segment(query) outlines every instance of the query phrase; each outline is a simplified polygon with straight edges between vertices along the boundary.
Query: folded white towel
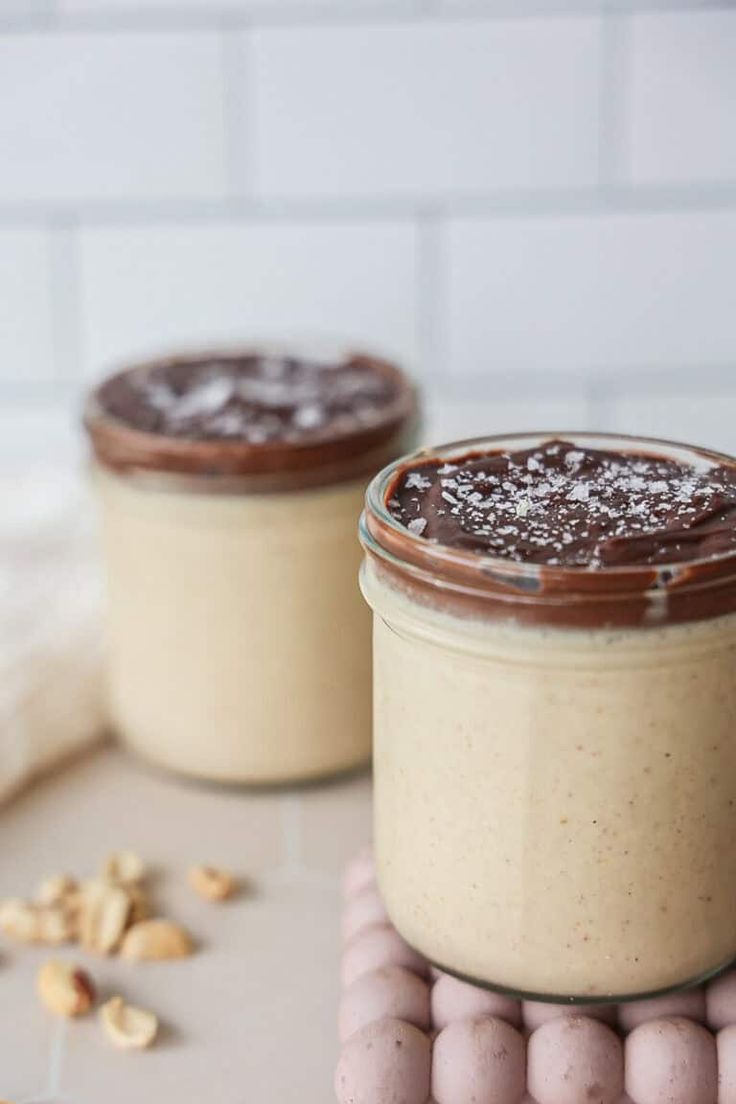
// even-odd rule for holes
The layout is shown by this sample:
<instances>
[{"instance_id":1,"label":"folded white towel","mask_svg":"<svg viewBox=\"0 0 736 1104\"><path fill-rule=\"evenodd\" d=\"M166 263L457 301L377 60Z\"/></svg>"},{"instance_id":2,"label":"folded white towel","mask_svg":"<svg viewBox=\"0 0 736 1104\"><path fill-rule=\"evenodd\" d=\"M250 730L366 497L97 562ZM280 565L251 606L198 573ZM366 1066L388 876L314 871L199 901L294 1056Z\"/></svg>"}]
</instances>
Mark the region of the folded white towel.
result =
<instances>
[{"instance_id":1,"label":"folded white towel","mask_svg":"<svg viewBox=\"0 0 736 1104\"><path fill-rule=\"evenodd\" d=\"M82 478L42 468L0 475L0 721L0 800L8 796L25 782L77 750L102 738L104 727L101 627L101 588L92 532L91 509Z\"/></svg>"}]
</instances>

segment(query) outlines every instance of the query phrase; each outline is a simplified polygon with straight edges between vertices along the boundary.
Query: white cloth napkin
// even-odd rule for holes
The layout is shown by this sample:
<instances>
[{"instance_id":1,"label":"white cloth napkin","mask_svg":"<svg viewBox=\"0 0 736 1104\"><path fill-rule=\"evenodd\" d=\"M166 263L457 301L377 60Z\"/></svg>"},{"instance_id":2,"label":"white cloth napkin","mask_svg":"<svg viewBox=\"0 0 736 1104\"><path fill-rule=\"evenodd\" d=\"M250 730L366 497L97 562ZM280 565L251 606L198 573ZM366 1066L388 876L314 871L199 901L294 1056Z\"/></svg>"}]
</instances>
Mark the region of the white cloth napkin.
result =
<instances>
[{"instance_id":1,"label":"white cloth napkin","mask_svg":"<svg viewBox=\"0 0 736 1104\"><path fill-rule=\"evenodd\" d=\"M0 474L0 744L0 800L5 799L34 776L50 768L74 752L102 738L105 727L102 666L101 591L87 492L82 477L45 468Z\"/></svg>"}]
</instances>

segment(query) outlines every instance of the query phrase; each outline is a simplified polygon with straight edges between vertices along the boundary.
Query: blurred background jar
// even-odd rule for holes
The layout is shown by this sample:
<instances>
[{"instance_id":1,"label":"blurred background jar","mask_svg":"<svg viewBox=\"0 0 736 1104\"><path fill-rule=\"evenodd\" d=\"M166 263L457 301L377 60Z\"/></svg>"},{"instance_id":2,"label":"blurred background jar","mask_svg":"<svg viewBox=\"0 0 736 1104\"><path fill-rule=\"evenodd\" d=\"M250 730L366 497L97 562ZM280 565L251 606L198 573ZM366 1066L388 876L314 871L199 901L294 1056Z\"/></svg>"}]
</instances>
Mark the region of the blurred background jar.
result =
<instances>
[{"instance_id":1,"label":"blurred background jar","mask_svg":"<svg viewBox=\"0 0 736 1104\"><path fill-rule=\"evenodd\" d=\"M110 378L92 392L84 418L95 456L95 483L100 504L108 590L110 712L114 728L131 747L150 760L191 776L224 782L269 783L307 779L347 770L369 760L371 743L370 624L356 585L360 551L354 531L367 479L378 467L404 450L416 431L417 404L413 386L396 366L370 357L348 354L333 359L253 350L174 358L137 366Z\"/></svg>"}]
</instances>

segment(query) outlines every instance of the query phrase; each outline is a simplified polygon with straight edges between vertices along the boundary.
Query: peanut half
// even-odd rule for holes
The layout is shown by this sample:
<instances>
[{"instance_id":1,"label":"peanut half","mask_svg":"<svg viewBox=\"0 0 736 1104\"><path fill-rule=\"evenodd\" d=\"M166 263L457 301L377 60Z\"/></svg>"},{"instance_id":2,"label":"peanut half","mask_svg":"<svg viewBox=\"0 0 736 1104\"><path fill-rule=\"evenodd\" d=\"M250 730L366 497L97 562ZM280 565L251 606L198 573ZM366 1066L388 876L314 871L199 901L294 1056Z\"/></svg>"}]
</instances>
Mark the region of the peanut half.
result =
<instances>
[{"instance_id":1,"label":"peanut half","mask_svg":"<svg viewBox=\"0 0 736 1104\"><path fill-rule=\"evenodd\" d=\"M146 871L143 861L135 851L125 849L112 853L106 860L103 870L103 875L106 880L124 885L131 885L139 883L144 879Z\"/></svg>"},{"instance_id":2,"label":"peanut half","mask_svg":"<svg viewBox=\"0 0 736 1104\"><path fill-rule=\"evenodd\" d=\"M158 1029L158 1020L153 1013L127 1004L121 996L115 996L103 1004L100 1010L100 1018L106 1034L115 1045L123 1049L143 1049L149 1047L155 1040Z\"/></svg>"},{"instance_id":3,"label":"peanut half","mask_svg":"<svg viewBox=\"0 0 736 1104\"><path fill-rule=\"evenodd\" d=\"M100 879L93 879L83 885L80 921L80 941L83 947L92 952L106 955L112 953L118 946L126 929L131 908L131 901L124 887L112 884Z\"/></svg>"},{"instance_id":4,"label":"peanut half","mask_svg":"<svg viewBox=\"0 0 736 1104\"><path fill-rule=\"evenodd\" d=\"M76 920L72 913L61 905L38 908L36 916L37 928L36 941L41 943L55 945L71 942L76 938L77 932Z\"/></svg>"},{"instance_id":5,"label":"peanut half","mask_svg":"<svg viewBox=\"0 0 736 1104\"><path fill-rule=\"evenodd\" d=\"M0 905L0 931L19 942L32 943L39 940L39 931L38 910L31 904L19 898L13 898L3 901Z\"/></svg>"},{"instance_id":6,"label":"peanut half","mask_svg":"<svg viewBox=\"0 0 736 1104\"><path fill-rule=\"evenodd\" d=\"M38 904L45 906L63 904L78 890L76 879L67 874L56 874L48 877L41 882L37 890L35 899Z\"/></svg>"},{"instance_id":7,"label":"peanut half","mask_svg":"<svg viewBox=\"0 0 736 1104\"><path fill-rule=\"evenodd\" d=\"M190 887L203 898L213 901L221 901L232 897L236 891L237 885L234 876L226 870L204 865L197 865L190 868L188 878Z\"/></svg>"},{"instance_id":8,"label":"peanut half","mask_svg":"<svg viewBox=\"0 0 736 1104\"><path fill-rule=\"evenodd\" d=\"M54 1014L65 1017L84 1015L90 1009L96 998L94 987L89 975L74 964L60 960L49 960L40 969L37 979L37 987L39 996L44 1005Z\"/></svg>"},{"instance_id":9,"label":"peanut half","mask_svg":"<svg viewBox=\"0 0 736 1104\"><path fill-rule=\"evenodd\" d=\"M193 951L192 941L185 929L169 921L162 919L148 919L134 924L125 934L120 949L121 957L135 961L146 961L182 958L191 955Z\"/></svg>"}]
</instances>

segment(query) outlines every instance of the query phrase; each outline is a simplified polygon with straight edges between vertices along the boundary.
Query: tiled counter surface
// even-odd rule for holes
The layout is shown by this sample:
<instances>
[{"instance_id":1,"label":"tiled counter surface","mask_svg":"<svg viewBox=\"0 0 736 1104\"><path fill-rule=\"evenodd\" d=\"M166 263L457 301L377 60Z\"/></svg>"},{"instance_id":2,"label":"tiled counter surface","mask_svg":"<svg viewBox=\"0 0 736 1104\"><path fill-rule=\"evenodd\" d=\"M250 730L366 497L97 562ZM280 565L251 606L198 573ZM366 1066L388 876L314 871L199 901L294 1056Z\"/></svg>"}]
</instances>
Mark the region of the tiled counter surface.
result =
<instances>
[{"instance_id":1,"label":"tiled counter surface","mask_svg":"<svg viewBox=\"0 0 736 1104\"><path fill-rule=\"evenodd\" d=\"M32 789L0 813L0 896L30 894L43 875L66 870L81 875L95 872L108 852L125 845L137 849L155 868L152 887L161 912L186 924L199 943L196 956L180 962L140 964L90 957L73 946L60 953L78 956L91 971L103 995L110 989L158 1012L165 1027L159 1045L147 1052L119 1052L108 1043L94 1017L68 1023L54 1021L38 1003L34 988L36 968L50 950L20 947L3 940L0 962L0 1098L42 1104L129 1104L133 1100L165 1104L328 1104L335 1059L341 865L370 837L370 781L365 776L302 791L257 793L195 787L149 772L117 751L109 749L93 754ZM185 883L187 866L198 861L227 866L251 879L251 891L221 906L198 900Z\"/></svg>"}]
</instances>

